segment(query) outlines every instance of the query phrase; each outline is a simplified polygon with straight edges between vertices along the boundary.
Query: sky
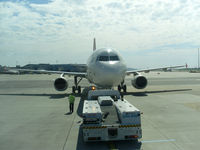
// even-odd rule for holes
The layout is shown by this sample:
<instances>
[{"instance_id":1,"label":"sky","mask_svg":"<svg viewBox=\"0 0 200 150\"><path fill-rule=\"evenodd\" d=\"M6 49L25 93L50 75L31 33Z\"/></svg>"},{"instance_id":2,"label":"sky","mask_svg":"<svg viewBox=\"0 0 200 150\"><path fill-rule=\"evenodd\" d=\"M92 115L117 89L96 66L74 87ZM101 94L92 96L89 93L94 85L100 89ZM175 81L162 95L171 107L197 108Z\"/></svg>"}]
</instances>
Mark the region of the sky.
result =
<instances>
[{"instance_id":1,"label":"sky","mask_svg":"<svg viewBox=\"0 0 200 150\"><path fill-rule=\"evenodd\" d=\"M17 65L23 65L31 63L43 63L60 64L77 63L86 64L88 57L92 54L93 38L96 37L97 48L110 47L114 49L120 53L124 59L128 67L137 68L144 68L161 67L177 65L183 65L187 63L189 67L198 67L198 49L200 46L200 0L0 0L0 65L14 66Z\"/></svg>"}]
</instances>

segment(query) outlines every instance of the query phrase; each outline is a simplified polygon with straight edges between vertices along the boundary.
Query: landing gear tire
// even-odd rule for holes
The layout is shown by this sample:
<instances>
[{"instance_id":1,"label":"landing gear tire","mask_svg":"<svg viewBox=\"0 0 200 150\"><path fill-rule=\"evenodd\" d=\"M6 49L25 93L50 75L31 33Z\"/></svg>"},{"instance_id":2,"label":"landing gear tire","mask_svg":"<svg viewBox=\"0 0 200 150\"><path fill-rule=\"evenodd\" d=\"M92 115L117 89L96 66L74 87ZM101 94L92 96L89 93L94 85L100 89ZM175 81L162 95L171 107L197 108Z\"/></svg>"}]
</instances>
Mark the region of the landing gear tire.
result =
<instances>
[{"instance_id":1,"label":"landing gear tire","mask_svg":"<svg viewBox=\"0 0 200 150\"><path fill-rule=\"evenodd\" d=\"M76 93L76 90L80 95L81 91L81 86L78 86L78 85L82 79L81 77L78 81L78 77L76 75L74 78L74 82L75 86L72 86L72 92L75 93Z\"/></svg>"},{"instance_id":2,"label":"landing gear tire","mask_svg":"<svg viewBox=\"0 0 200 150\"><path fill-rule=\"evenodd\" d=\"M123 89L124 93L128 92L127 91L127 86L125 85L124 84Z\"/></svg>"},{"instance_id":3,"label":"landing gear tire","mask_svg":"<svg viewBox=\"0 0 200 150\"><path fill-rule=\"evenodd\" d=\"M127 86L125 85L118 85L118 90L120 93L122 89L125 94L127 91Z\"/></svg>"},{"instance_id":4,"label":"landing gear tire","mask_svg":"<svg viewBox=\"0 0 200 150\"><path fill-rule=\"evenodd\" d=\"M72 86L72 93L75 93L76 89L75 90L75 86Z\"/></svg>"},{"instance_id":5,"label":"landing gear tire","mask_svg":"<svg viewBox=\"0 0 200 150\"><path fill-rule=\"evenodd\" d=\"M78 86L77 88L74 86L72 86L72 93L76 93L77 90L80 95L81 92L81 86Z\"/></svg>"},{"instance_id":6,"label":"landing gear tire","mask_svg":"<svg viewBox=\"0 0 200 150\"><path fill-rule=\"evenodd\" d=\"M81 91L81 86L78 86L78 92L80 95Z\"/></svg>"},{"instance_id":7,"label":"landing gear tire","mask_svg":"<svg viewBox=\"0 0 200 150\"><path fill-rule=\"evenodd\" d=\"M118 85L118 91L121 92L121 87L122 86Z\"/></svg>"}]
</instances>

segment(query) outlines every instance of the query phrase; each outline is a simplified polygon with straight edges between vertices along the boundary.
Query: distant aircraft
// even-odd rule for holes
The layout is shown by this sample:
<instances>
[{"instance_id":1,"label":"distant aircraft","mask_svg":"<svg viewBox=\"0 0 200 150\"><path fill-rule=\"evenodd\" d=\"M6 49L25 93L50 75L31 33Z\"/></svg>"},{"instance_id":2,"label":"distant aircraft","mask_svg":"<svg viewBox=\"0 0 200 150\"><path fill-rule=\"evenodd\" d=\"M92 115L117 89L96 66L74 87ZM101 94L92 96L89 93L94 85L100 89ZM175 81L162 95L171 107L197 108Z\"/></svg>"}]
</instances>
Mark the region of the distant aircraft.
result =
<instances>
[{"instance_id":1,"label":"distant aircraft","mask_svg":"<svg viewBox=\"0 0 200 150\"><path fill-rule=\"evenodd\" d=\"M83 78L86 78L89 82L94 84L98 87L100 88L109 89L115 86L118 86L119 91L123 90L125 92L127 91L127 87L125 83L124 84L125 76L128 75L133 74L134 77L131 82L132 82L132 86L138 89L142 89L146 87L148 82L147 81L146 77L140 74L140 72L148 72L153 70L173 68L184 67L184 65L178 66L174 66L159 68L145 69L135 70L131 70L127 71L127 68L125 63L122 57L114 50L110 48L103 48L96 50L96 42L94 38L93 47L93 52L91 56L89 58L87 62L87 71L85 72L74 72L56 71L40 70L20 69L16 69L18 70L45 73L54 73L61 74L61 76L54 81L54 86L57 91L63 91L67 89L68 87L68 83L65 77L65 75L74 76L74 86L72 86L72 92L75 93L76 91L81 94L81 86L79 86L79 84Z\"/></svg>"},{"instance_id":2,"label":"distant aircraft","mask_svg":"<svg viewBox=\"0 0 200 150\"><path fill-rule=\"evenodd\" d=\"M21 73L17 70L8 68L9 67L1 67L0 70L0 74L19 74Z\"/></svg>"}]
</instances>

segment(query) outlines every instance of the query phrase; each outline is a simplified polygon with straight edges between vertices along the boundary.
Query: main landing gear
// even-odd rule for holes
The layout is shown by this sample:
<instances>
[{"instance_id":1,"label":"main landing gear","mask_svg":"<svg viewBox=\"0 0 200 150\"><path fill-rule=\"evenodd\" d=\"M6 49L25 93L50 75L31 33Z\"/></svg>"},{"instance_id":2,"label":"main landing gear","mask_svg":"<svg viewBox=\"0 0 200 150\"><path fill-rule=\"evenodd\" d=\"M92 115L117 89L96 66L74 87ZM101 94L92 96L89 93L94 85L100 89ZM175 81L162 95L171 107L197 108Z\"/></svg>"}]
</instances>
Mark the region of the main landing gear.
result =
<instances>
[{"instance_id":1,"label":"main landing gear","mask_svg":"<svg viewBox=\"0 0 200 150\"><path fill-rule=\"evenodd\" d=\"M127 91L127 87L124 83L123 81L119 86L118 84L118 90L120 93L122 89L123 91L124 92L126 93Z\"/></svg>"},{"instance_id":2,"label":"main landing gear","mask_svg":"<svg viewBox=\"0 0 200 150\"><path fill-rule=\"evenodd\" d=\"M72 93L76 93L76 90L80 95L81 91L81 86L78 86L78 85L82 79L81 77L78 81L77 77L78 78L77 76L74 76L74 82L75 86L72 86Z\"/></svg>"}]
</instances>

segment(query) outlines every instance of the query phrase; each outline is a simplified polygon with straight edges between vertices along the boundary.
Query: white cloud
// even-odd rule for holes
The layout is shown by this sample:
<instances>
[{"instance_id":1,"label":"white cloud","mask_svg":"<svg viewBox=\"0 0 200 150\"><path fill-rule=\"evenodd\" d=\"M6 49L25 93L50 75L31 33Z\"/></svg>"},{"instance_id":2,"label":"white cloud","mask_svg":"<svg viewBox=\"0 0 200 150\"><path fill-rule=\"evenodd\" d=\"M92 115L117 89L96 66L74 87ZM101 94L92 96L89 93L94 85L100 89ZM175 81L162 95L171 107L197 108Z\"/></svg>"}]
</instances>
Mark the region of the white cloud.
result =
<instances>
[{"instance_id":1,"label":"white cloud","mask_svg":"<svg viewBox=\"0 0 200 150\"><path fill-rule=\"evenodd\" d=\"M138 64L138 60L144 59L137 67L145 67L150 63L148 57L155 66L161 60L156 57L162 58L173 51L175 53L182 49L186 55L199 46L200 38L200 3L196 0L170 0L166 1L158 0L147 1L143 0L120 0L116 1L112 0L108 1L104 0L99 1L91 0L60 0L48 1L48 3L32 3L24 0L15 2L0 2L0 54L6 55L11 51L20 56L24 53L31 54L27 59L23 56L24 62L18 60L19 63L23 64L32 57L41 55L41 61L43 58L48 62L54 61L52 56L46 57L45 53L51 54L51 52L57 51L55 59L61 59L63 64L69 54L72 64L74 59L77 62L83 63L88 58L77 57L78 53L85 54L89 54L92 47L92 38L97 37L97 47L101 47L110 46L115 48L121 52L125 57L128 53L127 64ZM147 52L155 48L154 54L151 57L137 52L142 51ZM168 63L178 63L178 58L172 58ZM16 60L7 62L7 64L15 64ZM185 47L176 47L173 45L181 45L182 43ZM131 56L137 55L137 59L131 59ZM180 63L186 62L180 58ZM165 45L172 45L172 47L165 47ZM20 59L21 57L17 57L14 59ZM0 63L4 63L0 58ZM195 64L192 60L191 63Z\"/></svg>"}]
</instances>

